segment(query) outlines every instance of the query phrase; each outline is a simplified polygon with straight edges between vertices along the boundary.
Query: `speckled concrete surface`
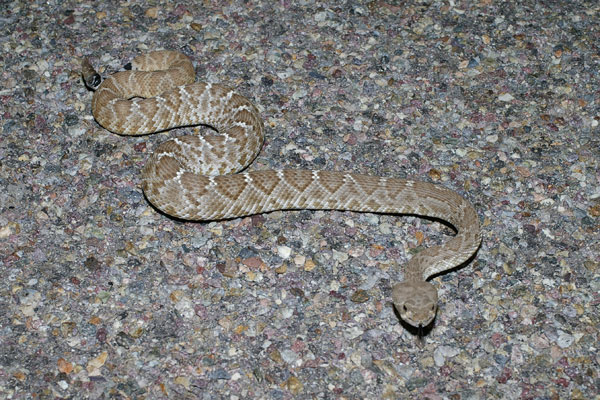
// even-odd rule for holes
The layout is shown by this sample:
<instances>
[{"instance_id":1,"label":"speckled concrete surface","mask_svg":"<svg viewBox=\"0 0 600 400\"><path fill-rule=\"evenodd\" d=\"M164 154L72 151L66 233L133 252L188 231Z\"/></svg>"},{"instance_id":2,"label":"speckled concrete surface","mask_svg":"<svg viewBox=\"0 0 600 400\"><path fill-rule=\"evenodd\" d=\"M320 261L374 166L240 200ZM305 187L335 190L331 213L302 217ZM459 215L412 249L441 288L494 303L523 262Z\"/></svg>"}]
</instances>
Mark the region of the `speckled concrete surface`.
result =
<instances>
[{"instance_id":1,"label":"speckled concrete surface","mask_svg":"<svg viewBox=\"0 0 600 400\"><path fill-rule=\"evenodd\" d=\"M593 1L512 2L482 1L336 2L201 2L196 3L56 1L1 2L0 9L2 81L0 127L0 398L11 399L56 398L391 399L591 399L599 392L600 217L599 120L600 5ZM402 266L419 248L443 241L449 230L438 224L412 217L313 211L281 212L220 222L190 223L173 220L153 210L141 194L139 172L152 149L166 138L194 128L142 137L120 137L100 128L90 115L91 94L79 78L79 62L87 56L108 75L142 52L160 48L177 49L192 57L199 79L235 86L258 105L267 124L267 141L253 168L290 167L339 170L433 181L459 191L474 203L481 217L485 238L476 259L466 267L433 279L441 294L441 308L434 327L421 344L399 324L390 302L390 286L402 276Z\"/></svg>"}]
</instances>

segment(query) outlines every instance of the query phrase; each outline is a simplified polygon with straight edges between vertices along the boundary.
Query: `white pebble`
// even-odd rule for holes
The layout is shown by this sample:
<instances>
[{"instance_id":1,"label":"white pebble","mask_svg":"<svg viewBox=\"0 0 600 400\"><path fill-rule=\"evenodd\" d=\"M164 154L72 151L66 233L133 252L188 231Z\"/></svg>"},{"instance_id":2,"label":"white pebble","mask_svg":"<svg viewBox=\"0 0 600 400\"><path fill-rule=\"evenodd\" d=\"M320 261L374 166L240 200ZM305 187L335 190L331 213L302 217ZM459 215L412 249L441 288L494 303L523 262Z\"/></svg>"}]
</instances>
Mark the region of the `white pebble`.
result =
<instances>
[{"instance_id":1,"label":"white pebble","mask_svg":"<svg viewBox=\"0 0 600 400\"><path fill-rule=\"evenodd\" d=\"M489 135L486 137L486 141L492 143L496 143L498 140L498 135L496 134L491 134L493 135Z\"/></svg>"},{"instance_id":2,"label":"white pebble","mask_svg":"<svg viewBox=\"0 0 600 400\"><path fill-rule=\"evenodd\" d=\"M299 357L297 353L290 349L287 349L280 352L281 357L286 363L291 364L295 362L299 359Z\"/></svg>"},{"instance_id":3,"label":"white pebble","mask_svg":"<svg viewBox=\"0 0 600 400\"><path fill-rule=\"evenodd\" d=\"M391 232L391 224L387 223L382 223L379 227L379 229L380 233L385 234L390 234Z\"/></svg>"},{"instance_id":4,"label":"white pebble","mask_svg":"<svg viewBox=\"0 0 600 400\"><path fill-rule=\"evenodd\" d=\"M284 259L288 259L290 257L291 253L291 248L290 248L287 246L278 246L277 251L279 256Z\"/></svg>"},{"instance_id":5,"label":"white pebble","mask_svg":"<svg viewBox=\"0 0 600 400\"><path fill-rule=\"evenodd\" d=\"M510 101L514 100L514 98L511 94L507 93L505 93L498 96L498 100L506 102L510 102Z\"/></svg>"},{"instance_id":6,"label":"white pebble","mask_svg":"<svg viewBox=\"0 0 600 400\"><path fill-rule=\"evenodd\" d=\"M455 356L459 353L458 350L452 347L448 346L439 346L434 352L434 361L436 365L436 366L440 367L444 365L446 357L447 358L451 358Z\"/></svg>"},{"instance_id":7,"label":"white pebble","mask_svg":"<svg viewBox=\"0 0 600 400\"><path fill-rule=\"evenodd\" d=\"M293 309L291 308L286 307L281 310L281 315L283 319L287 319L293 316Z\"/></svg>"},{"instance_id":8,"label":"white pebble","mask_svg":"<svg viewBox=\"0 0 600 400\"><path fill-rule=\"evenodd\" d=\"M558 346L561 348L566 348L570 346L574 341L574 336L565 332L561 331L559 331L559 336L557 342Z\"/></svg>"}]
</instances>

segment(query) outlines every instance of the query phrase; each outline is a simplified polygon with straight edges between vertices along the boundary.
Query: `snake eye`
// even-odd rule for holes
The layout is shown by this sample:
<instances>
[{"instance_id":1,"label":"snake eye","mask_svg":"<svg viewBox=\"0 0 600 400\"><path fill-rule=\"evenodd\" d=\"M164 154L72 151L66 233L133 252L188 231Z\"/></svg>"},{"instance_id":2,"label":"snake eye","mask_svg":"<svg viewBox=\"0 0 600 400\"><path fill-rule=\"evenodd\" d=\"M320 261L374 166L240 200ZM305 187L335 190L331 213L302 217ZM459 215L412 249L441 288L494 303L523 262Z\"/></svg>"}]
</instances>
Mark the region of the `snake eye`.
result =
<instances>
[{"instance_id":1,"label":"snake eye","mask_svg":"<svg viewBox=\"0 0 600 400\"><path fill-rule=\"evenodd\" d=\"M403 311L406 312L408 311L407 307L405 306L407 305L403 305Z\"/></svg>"}]
</instances>

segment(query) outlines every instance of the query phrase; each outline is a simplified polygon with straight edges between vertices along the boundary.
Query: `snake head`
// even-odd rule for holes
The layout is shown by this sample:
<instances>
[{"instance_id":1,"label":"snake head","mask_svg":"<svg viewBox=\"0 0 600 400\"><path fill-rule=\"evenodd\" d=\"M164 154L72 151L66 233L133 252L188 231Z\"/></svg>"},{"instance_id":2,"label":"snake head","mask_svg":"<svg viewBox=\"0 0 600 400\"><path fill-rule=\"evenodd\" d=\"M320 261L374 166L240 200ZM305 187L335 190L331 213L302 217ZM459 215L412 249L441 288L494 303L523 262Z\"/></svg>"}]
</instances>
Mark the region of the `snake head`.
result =
<instances>
[{"instance_id":1,"label":"snake head","mask_svg":"<svg viewBox=\"0 0 600 400\"><path fill-rule=\"evenodd\" d=\"M436 315L438 298L436 289L431 283L424 281L410 281L395 284L392 289L392 298L394 305L400 316L404 321L417 328L421 329L431 324Z\"/></svg>"}]
</instances>

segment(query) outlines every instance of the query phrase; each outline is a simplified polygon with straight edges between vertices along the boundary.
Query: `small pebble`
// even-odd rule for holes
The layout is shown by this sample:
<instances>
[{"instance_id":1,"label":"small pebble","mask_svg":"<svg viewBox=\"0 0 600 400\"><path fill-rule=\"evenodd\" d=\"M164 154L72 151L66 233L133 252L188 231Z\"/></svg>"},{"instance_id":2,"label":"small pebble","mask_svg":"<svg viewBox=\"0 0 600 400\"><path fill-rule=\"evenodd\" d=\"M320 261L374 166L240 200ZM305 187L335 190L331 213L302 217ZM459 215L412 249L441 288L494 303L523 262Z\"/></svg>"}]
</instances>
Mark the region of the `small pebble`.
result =
<instances>
[{"instance_id":1,"label":"small pebble","mask_svg":"<svg viewBox=\"0 0 600 400\"><path fill-rule=\"evenodd\" d=\"M287 259L290 257L291 253L291 248L287 246L278 246L277 248L277 252L279 256L283 259Z\"/></svg>"}]
</instances>

